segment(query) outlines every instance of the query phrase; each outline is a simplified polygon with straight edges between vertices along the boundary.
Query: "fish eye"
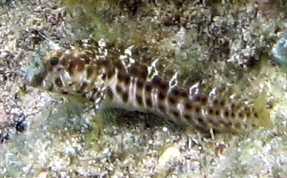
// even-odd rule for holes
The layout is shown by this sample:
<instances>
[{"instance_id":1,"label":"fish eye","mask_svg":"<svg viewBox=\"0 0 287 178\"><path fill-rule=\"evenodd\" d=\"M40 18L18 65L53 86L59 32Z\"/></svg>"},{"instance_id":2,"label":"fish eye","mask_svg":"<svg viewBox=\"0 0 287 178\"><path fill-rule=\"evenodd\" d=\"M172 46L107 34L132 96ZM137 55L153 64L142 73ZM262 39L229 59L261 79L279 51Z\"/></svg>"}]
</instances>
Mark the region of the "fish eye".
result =
<instances>
[{"instance_id":1,"label":"fish eye","mask_svg":"<svg viewBox=\"0 0 287 178\"><path fill-rule=\"evenodd\" d=\"M51 59L50 57L49 64L52 66L54 66L58 64L59 60L59 58L57 57L52 57Z\"/></svg>"}]
</instances>

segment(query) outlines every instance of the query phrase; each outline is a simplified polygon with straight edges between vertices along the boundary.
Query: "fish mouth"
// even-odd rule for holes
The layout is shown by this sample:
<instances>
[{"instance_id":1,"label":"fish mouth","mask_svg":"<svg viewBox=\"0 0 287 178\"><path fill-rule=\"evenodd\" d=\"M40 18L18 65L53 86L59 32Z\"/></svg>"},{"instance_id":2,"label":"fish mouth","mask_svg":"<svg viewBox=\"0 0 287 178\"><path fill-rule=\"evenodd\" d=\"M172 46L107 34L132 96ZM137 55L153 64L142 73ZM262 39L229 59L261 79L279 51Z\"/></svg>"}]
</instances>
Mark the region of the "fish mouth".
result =
<instances>
[{"instance_id":1,"label":"fish mouth","mask_svg":"<svg viewBox=\"0 0 287 178\"><path fill-rule=\"evenodd\" d=\"M26 68L24 78L24 83L30 86L36 87L42 85L42 83L45 78L47 74L47 71L45 67L43 59L39 55L35 55L32 60L29 66Z\"/></svg>"}]
</instances>

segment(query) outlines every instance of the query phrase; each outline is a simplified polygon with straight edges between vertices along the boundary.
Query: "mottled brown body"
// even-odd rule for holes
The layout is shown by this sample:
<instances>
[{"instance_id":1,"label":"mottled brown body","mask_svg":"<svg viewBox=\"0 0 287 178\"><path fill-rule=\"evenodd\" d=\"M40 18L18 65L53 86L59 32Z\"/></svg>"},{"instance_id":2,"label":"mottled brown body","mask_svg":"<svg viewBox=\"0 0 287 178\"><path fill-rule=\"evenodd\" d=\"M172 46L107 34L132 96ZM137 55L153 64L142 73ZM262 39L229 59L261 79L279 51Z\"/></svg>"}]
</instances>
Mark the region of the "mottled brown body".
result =
<instances>
[{"instance_id":1,"label":"mottled brown body","mask_svg":"<svg viewBox=\"0 0 287 178\"><path fill-rule=\"evenodd\" d=\"M221 88L213 89L205 85L195 84L190 86L182 85L186 82L180 80L176 72L171 76L164 70L165 66L162 64L160 59L154 59L148 66L136 59L132 52L132 48L123 50L108 46L104 42L100 42L92 47L85 43L80 47L73 47L69 49L61 51L52 51L48 53L40 66L42 67L34 72L28 72L26 79L31 85L48 90L53 92L72 95L86 98L94 102L97 108L103 107L109 105L135 110L152 112L193 126L200 129L207 130L212 129L222 132L238 132L249 127L254 127L267 126L271 124L268 112L265 107L265 100L261 98L256 99L262 103L247 102L235 96L229 90Z\"/></svg>"}]
</instances>

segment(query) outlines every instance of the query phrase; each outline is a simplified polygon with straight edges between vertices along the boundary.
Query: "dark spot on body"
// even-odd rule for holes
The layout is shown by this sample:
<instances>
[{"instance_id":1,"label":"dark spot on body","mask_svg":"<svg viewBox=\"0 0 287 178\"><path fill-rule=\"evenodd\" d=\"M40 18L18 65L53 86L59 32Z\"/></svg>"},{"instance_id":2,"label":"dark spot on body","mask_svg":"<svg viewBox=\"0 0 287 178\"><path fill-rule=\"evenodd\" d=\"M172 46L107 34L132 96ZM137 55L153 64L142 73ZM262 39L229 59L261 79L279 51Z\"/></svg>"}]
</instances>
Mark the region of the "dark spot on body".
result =
<instances>
[{"instance_id":1,"label":"dark spot on body","mask_svg":"<svg viewBox=\"0 0 287 178\"><path fill-rule=\"evenodd\" d=\"M70 94L66 91L61 91L61 94L68 95L66 94Z\"/></svg>"},{"instance_id":2,"label":"dark spot on body","mask_svg":"<svg viewBox=\"0 0 287 178\"><path fill-rule=\"evenodd\" d=\"M229 116L229 111L227 110L224 111L224 116L227 117Z\"/></svg>"},{"instance_id":3,"label":"dark spot on body","mask_svg":"<svg viewBox=\"0 0 287 178\"><path fill-rule=\"evenodd\" d=\"M157 75L156 75L152 78L151 82L153 86L158 87L161 85L162 81L161 77L160 77Z\"/></svg>"},{"instance_id":4,"label":"dark spot on body","mask_svg":"<svg viewBox=\"0 0 287 178\"><path fill-rule=\"evenodd\" d=\"M115 68L119 71L124 71L125 69L125 68L121 61L115 61L114 64Z\"/></svg>"},{"instance_id":5,"label":"dark spot on body","mask_svg":"<svg viewBox=\"0 0 287 178\"><path fill-rule=\"evenodd\" d=\"M114 68L107 68L106 76L109 80L110 79L114 76L115 72Z\"/></svg>"},{"instance_id":6,"label":"dark spot on body","mask_svg":"<svg viewBox=\"0 0 287 178\"><path fill-rule=\"evenodd\" d=\"M178 110L176 109L171 109L170 112L174 117L179 117L180 114Z\"/></svg>"},{"instance_id":7,"label":"dark spot on body","mask_svg":"<svg viewBox=\"0 0 287 178\"><path fill-rule=\"evenodd\" d=\"M166 98L166 94L164 92L160 91L158 91L158 98L161 102L162 101Z\"/></svg>"},{"instance_id":8,"label":"dark spot on body","mask_svg":"<svg viewBox=\"0 0 287 178\"><path fill-rule=\"evenodd\" d=\"M208 114L213 115L213 109L212 108L208 108Z\"/></svg>"},{"instance_id":9,"label":"dark spot on body","mask_svg":"<svg viewBox=\"0 0 287 178\"><path fill-rule=\"evenodd\" d=\"M186 98L189 96L188 92L186 90L182 89L181 90L181 95L180 93L181 97Z\"/></svg>"},{"instance_id":10,"label":"dark spot on body","mask_svg":"<svg viewBox=\"0 0 287 178\"><path fill-rule=\"evenodd\" d=\"M62 81L59 77L57 78L56 78L54 82L55 82L55 85L59 87L63 87L63 85Z\"/></svg>"},{"instance_id":11,"label":"dark spot on body","mask_svg":"<svg viewBox=\"0 0 287 178\"><path fill-rule=\"evenodd\" d=\"M170 92L170 94L174 95L176 97L180 96L180 94L181 92L179 87L177 86L176 86L172 88Z\"/></svg>"},{"instance_id":12,"label":"dark spot on body","mask_svg":"<svg viewBox=\"0 0 287 178\"><path fill-rule=\"evenodd\" d=\"M123 91L122 87L118 84L117 83L116 88L117 93L121 94Z\"/></svg>"},{"instance_id":13,"label":"dark spot on body","mask_svg":"<svg viewBox=\"0 0 287 178\"><path fill-rule=\"evenodd\" d=\"M193 105L191 101L189 100L187 100L184 104L185 109L190 110L193 108Z\"/></svg>"},{"instance_id":14,"label":"dark spot on body","mask_svg":"<svg viewBox=\"0 0 287 178\"><path fill-rule=\"evenodd\" d=\"M207 97L206 96L202 96L200 100L202 103L202 104L206 104L207 100Z\"/></svg>"},{"instance_id":15,"label":"dark spot on body","mask_svg":"<svg viewBox=\"0 0 287 178\"><path fill-rule=\"evenodd\" d=\"M201 108L198 106L195 107L195 112L198 114L200 114Z\"/></svg>"},{"instance_id":16,"label":"dark spot on body","mask_svg":"<svg viewBox=\"0 0 287 178\"><path fill-rule=\"evenodd\" d=\"M171 104L173 106L177 104L177 98L173 95L169 94L168 96L168 100L169 104Z\"/></svg>"},{"instance_id":17,"label":"dark spot on body","mask_svg":"<svg viewBox=\"0 0 287 178\"><path fill-rule=\"evenodd\" d=\"M219 116L220 115L220 111L218 110L216 110L215 113L216 116Z\"/></svg>"},{"instance_id":18,"label":"dark spot on body","mask_svg":"<svg viewBox=\"0 0 287 178\"><path fill-rule=\"evenodd\" d=\"M106 77L106 74L104 72L101 77L102 80L104 81Z\"/></svg>"},{"instance_id":19,"label":"dark spot on body","mask_svg":"<svg viewBox=\"0 0 287 178\"><path fill-rule=\"evenodd\" d=\"M137 103L140 105L144 105L143 104L142 96L141 95L137 93L136 96Z\"/></svg>"},{"instance_id":20,"label":"dark spot on body","mask_svg":"<svg viewBox=\"0 0 287 178\"><path fill-rule=\"evenodd\" d=\"M149 93L151 93L152 88L152 84L150 82L146 82L145 87L145 91Z\"/></svg>"},{"instance_id":21,"label":"dark spot on body","mask_svg":"<svg viewBox=\"0 0 287 178\"><path fill-rule=\"evenodd\" d=\"M207 101L207 97L206 96L196 95L194 96L193 96L192 100L199 103L204 104L206 104Z\"/></svg>"},{"instance_id":22,"label":"dark spot on body","mask_svg":"<svg viewBox=\"0 0 287 178\"><path fill-rule=\"evenodd\" d=\"M152 101L150 97L147 97L146 99L146 103L147 107L152 107Z\"/></svg>"},{"instance_id":23,"label":"dark spot on body","mask_svg":"<svg viewBox=\"0 0 287 178\"><path fill-rule=\"evenodd\" d=\"M147 71L145 71L145 70L141 68L136 66L137 65L132 65L132 66L128 68L128 73L132 76L139 79L144 80L146 79L147 75Z\"/></svg>"},{"instance_id":24,"label":"dark spot on body","mask_svg":"<svg viewBox=\"0 0 287 178\"><path fill-rule=\"evenodd\" d=\"M168 89L168 82L164 81L162 81L159 86L159 89L162 91L166 92Z\"/></svg>"},{"instance_id":25,"label":"dark spot on body","mask_svg":"<svg viewBox=\"0 0 287 178\"><path fill-rule=\"evenodd\" d=\"M131 78L128 76L127 75L124 79L123 84L124 82L124 85L128 86L130 83Z\"/></svg>"},{"instance_id":26,"label":"dark spot on body","mask_svg":"<svg viewBox=\"0 0 287 178\"><path fill-rule=\"evenodd\" d=\"M258 113L255 112L254 115L255 118L258 118Z\"/></svg>"},{"instance_id":27,"label":"dark spot on body","mask_svg":"<svg viewBox=\"0 0 287 178\"><path fill-rule=\"evenodd\" d=\"M188 114L184 114L184 116L183 117L188 120L191 120L191 116Z\"/></svg>"},{"instance_id":28,"label":"dark spot on body","mask_svg":"<svg viewBox=\"0 0 287 178\"><path fill-rule=\"evenodd\" d=\"M129 95L127 91L126 91L122 94L122 98L123 102L127 102L128 100Z\"/></svg>"},{"instance_id":29,"label":"dark spot on body","mask_svg":"<svg viewBox=\"0 0 287 178\"><path fill-rule=\"evenodd\" d=\"M146 80L148 76L148 71L146 67L142 66L139 74L138 78L142 80Z\"/></svg>"},{"instance_id":30,"label":"dark spot on body","mask_svg":"<svg viewBox=\"0 0 287 178\"><path fill-rule=\"evenodd\" d=\"M141 90L142 88L143 90L144 82L142 80L137 80L137 89Z\"/></svg>"},{"instance_id":31,"label":"dark spot on body","mask_svg":"<svg viewBox=\"0 0 287 178\"><path fill-rule=\"evenodd\" d=\"M200 124L203 124L204 123L204 119L202 117L198 117L197 120Z\"/></svg>"},{"instance_id":32,"label":"dark spot on body","mask_svg":"<svg viewBox=\"0 0 287 178\"><path fill-rule=\"evenodd\" d=\"M120 71L118 71L117 77L119 82L123 82L129 80L129 76L125 73Z\"/></svg>"}]
</instances>

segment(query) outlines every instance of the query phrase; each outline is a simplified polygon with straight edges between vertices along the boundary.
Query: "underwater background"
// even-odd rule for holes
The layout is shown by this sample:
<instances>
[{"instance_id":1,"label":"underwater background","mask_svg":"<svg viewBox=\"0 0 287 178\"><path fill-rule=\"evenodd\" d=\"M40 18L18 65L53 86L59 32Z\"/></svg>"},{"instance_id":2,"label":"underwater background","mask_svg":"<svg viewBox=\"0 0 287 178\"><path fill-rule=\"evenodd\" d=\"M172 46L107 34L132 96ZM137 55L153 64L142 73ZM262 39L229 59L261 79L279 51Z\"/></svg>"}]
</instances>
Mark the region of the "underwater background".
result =
<instances>
[{"instance_id":1,"label":"underwater background","mask_svg":"<svg viewBox=\"0 0 287 178\"><path fill-rule=\"evenodd\" d=\"M287 81L286 74L287 54L286 31L287 2L283 0L255 0L251 1L215 0L195 0L191 1L179 0L129 0L64 0L60 1L36 0L0 0L0 155L0 176L5 177L216 177L287 177ZM239 94L248 99L261 94L263 89L267 104L266 108L270 114L273 125L267 128L262 127L244 131L240 134L222 133L205 133L167 121L153 114L110 108L95 112L92 104L62 95L49 93L26 85L23 78L32 59L43 55L53 49L66 48L86 38L92 38L98 41L103 39L108 43L125 50L131 46L138 47L138 55L142 63L149 63L155 58L166 58L165 68L169 72L180 72L182 76L189 77L191 83L207 81L210 88L229 86L234 87L234 94Z\"/></svg>"}]
</instances>

